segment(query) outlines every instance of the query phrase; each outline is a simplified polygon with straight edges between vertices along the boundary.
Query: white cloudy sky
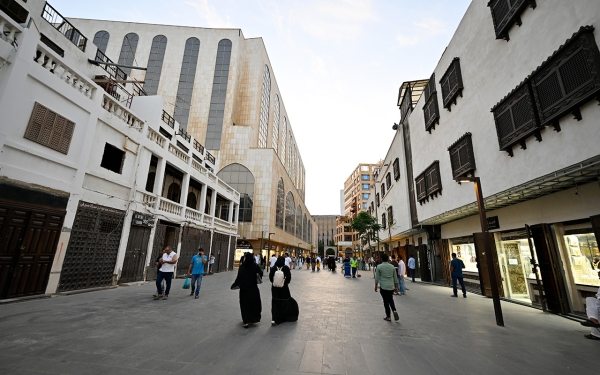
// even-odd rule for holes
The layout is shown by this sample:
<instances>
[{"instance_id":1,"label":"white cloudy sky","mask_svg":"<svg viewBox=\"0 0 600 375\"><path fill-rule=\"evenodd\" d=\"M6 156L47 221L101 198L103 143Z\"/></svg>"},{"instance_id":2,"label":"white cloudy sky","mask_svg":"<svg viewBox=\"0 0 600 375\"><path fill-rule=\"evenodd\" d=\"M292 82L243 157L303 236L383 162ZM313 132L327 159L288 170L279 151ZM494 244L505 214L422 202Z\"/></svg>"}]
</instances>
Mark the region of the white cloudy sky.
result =
<instances>
[{"instance_id":1,"label":"white cloudy sky","mask_svg":"<svg viewBox=\"0 0 600 375\"><path fill-rule=\"evenodd\" d=\"M403 81L428 78L433 70L471 0L126 0L79 1L67 0L50 0L64 16L207 27L233 27L242 29L246 37L263 37L301 153L307 173L306 204L312 214L339 214L339 191L346 179L359 162L375 162L384 157L393 136L392 125L400 119L396 103L399 87Z\"/></svg>"}]
</instances>

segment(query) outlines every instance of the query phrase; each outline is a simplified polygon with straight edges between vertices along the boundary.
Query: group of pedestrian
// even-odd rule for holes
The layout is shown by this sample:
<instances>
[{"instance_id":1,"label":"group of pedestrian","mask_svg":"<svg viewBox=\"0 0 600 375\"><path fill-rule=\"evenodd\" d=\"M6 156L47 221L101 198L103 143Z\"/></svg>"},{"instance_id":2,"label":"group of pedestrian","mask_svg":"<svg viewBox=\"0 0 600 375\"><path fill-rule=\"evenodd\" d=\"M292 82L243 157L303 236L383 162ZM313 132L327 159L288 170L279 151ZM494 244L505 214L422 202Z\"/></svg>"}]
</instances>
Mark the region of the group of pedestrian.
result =
<instances>
[{"instance_id":1,"label":"group of pedestrian","mask_svg":"<svg viewBox=\"0 0 600 375\"><path fill-rule=\"evenodd\" d=\"M276 257L274 254L270 261L269 281L271 282L272 303L271 308L272 320L271 322L273 326L286 322L297 321L299 313L298 303L290 296L289 284L291 281L291 274L290 267L292 260L286 252L285 256ZM236 279L230 289L239 289L239 301L243 324L243 328L248 328L250 324L258 323L261 319L262 307L260 292L257 285L262 283L263 271L251 253L246 253L243 258L243 261L239 268Z\"/></svg>"}]
</instances>

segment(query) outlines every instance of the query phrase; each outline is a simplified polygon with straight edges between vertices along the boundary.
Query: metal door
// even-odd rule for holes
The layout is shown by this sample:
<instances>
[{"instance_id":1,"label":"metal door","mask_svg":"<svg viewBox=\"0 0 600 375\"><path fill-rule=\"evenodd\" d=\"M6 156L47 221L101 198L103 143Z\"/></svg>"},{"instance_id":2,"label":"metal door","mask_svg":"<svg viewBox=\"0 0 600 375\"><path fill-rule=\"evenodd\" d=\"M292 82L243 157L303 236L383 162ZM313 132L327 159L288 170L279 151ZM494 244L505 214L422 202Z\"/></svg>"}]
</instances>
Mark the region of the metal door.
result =
<instances>
[{"instance_id":1,"label":"metal door","mask_svg":"<svg viewBox=\"0 0 600 375\"><path fill-rule=\"evenodd\" d=\"M551 312L565 314L569 312L565 282L561 270L560 258L557 247L553 239L553 234L549 224L538 224L530 227L531 234L539 263L539 270L542 280L547 307Z\"/></svg>"},{"instance_id":2,"label":"metal door","mask_svg":"<svg viewBox=\"0 0 600 375\"><path fill-rule=\"evenodd\" d=\"M487 258L490 254L486 254L485 247L485 235L487 235L490 246L491 256L492 256L496 274L496 278L500 296L503 297L504 295L501 276L496 248L495 247L494 235L491 233L473 233L477 265L479 272L479 280L481 289L481 293L487 297L492 297L492 293L489 269L487 265Z\"/></svg>"},{"instance_id":3,"label":"metal door","mask_svg":"<svg viewBox=\"0 0 600 375\"><path fill-rule=\"evenodd\" d=\"M120 283L142 281L144 276L144 270L151 228L147 226L136 226L132 225L130 230L129 237L122 269L121 276L119 280Z\"/></svg>"},{"instance_id":4,"label":"metal door","mask_svg":"<svg viewBox=\"0 0 600 375\"><path fill-rule=\"evenodd\" d=\"M155 280L157 275L157 266L154 264L159 255L161 254L164 247L164 241L166 236L166 232L167 226L163 224L157 224L156 225L154 238L152 252L149 265L146 274L146 280Z\"/></svg>"},{"instance_id":5,"label":"metal door","mask_svg":"<svg viewBox=\"0 0 600 375\"><path fill-rule=\"evenodd\" d=\"M213 235L212 255L215 256L215 262L213 268L213 273L221 272L226 270L227 264L227 256L229 244L228 241L228 236L220 233L215 232Z\"/></svg>"},{"instance_id":6,"label":"metal door","mask_svg":"<svg viewBox=\"0 0 600 375\"><path fill-rule=\"evenodd\" d=\"M229 257L228 268L230 271L234 269L234 262L236 246L236 238L232 236L230 239Z\"/></svg>"},{"instance_id":7,"label":"metal door","mask_svg":"<svg viewBox=\"0 0 600 375\"><path fill-rule=\"evenodd\" d=\"M65 213L61 211L33 208L21 205L16 205L2 202L0 206L0 299L39 294L43 294L46 288L52 263L56 250Z\"/></svg>"},{"instance_id":8,"label":"metal door","mask_svg":"<svg viewBox=\"0 0 600 375\"><path fill-rule=\"evenodd\" d=\"M188 226L184 228L182 238L178 264L177 271L177 276L182 276L186 275L189 268L189 265L192 257L197 254L197 251L199 247L201 238L202 230L194 228ZM206 268L206 273L208 270Z\"/></svg>"},{"instance_id":9,"label":"metal door","mask_svg":"<svg viewBox=\"0 0 600 375\"><path fill-rule=\"evenodd\" d=\"M431 280L431 275L429 267L429 262L427 249L427 245L418 245L419 250L420 264L420 275L421 281L428 282L432 281Z\"/></svg>"},{"instance_id":10,"label":"metal door","mask_svg":"<svg viewBox=\"0 0 600 375\"><path fill-rule=\"evenodd\" d=\"M85 202L80 202L76 215L66 252L59 284L59 291L67 291L113 285L113 278L122 231L125 212L111 208L92 204Z\"/></svg>"}]
</instances>

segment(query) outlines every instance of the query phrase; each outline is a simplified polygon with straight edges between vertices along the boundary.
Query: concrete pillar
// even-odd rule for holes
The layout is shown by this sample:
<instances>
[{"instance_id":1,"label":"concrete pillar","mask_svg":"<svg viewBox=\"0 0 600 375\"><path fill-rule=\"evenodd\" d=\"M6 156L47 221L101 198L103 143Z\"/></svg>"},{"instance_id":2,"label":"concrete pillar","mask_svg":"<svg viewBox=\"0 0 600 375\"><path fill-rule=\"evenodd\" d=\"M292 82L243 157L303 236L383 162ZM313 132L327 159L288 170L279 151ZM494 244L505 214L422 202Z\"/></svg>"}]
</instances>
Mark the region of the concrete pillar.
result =
<instances>
[{"instance_id":1,"label":"concrete pillar","mask_svg":"<svg viewBox=\"0 0 600 375\"><path fill-rule=\"evenodd\" d=\"M181 214L184 219L185 217L185 212L187 205L187 198L189 190L190 177L190 173L184 173L184 175L182 181L182 186L180 200L179 204L180 203L184 207Z\"/></svg>"},{"instance_id":2,"label":"concrete pillar","mask_svg":"<svg viewBox=\"0 0 600 375\"><path fill-rule=\"evenodd\" d=\"M200 200L200 204L199 211L203 214L204 214L206 206L207 186L208 185L204 184L202 186Z\"/></svg>"},{"instance_id":3,"label":"concrete pillar","mask_svg":"<svg viewBox=\"0 0 600 375\"><path fill-rule=\"evenodd\" d=\"M162 196L162 189L164 182L166 167L166 158L163 157L158 160L156 172L155 182L154 186L153 191L158 197ZM158 209L159 205L159 199L156 199L155 209Z\"/></svg>"},{"instance_id":4,"label":"concrete pillar","mask_svg":"<svg viewBox=\"0 0 600 375\"><path fill-rule=\"evenodd\" d=\"M228 220L226 220L230 223L234 222L233 221L234 206L234 202L233 201L229 201L229 205Z\"/></svg>"}]
</instances>

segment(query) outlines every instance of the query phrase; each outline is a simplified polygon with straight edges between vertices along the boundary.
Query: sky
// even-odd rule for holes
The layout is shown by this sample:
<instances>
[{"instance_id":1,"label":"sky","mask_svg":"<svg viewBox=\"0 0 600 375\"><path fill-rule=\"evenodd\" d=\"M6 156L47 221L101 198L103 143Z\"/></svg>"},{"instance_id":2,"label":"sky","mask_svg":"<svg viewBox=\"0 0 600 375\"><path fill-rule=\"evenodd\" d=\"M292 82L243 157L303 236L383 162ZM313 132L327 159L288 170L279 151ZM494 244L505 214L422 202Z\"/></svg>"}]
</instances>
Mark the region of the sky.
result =
<instances>
[{"instance_id":1,"label":"sky","mask_svg":"<svg viewBox=\"0 0 600 375\"><path fill-rule=\"evenodd\" d=\"M429 78L468 7L470 0L126 0L105 0L101 2L86 0L49 0L50 4L66 17L74 17L217 28L241 28L245 38L263 37L271 63L306 170L306 205L312 215L340 215L340 192L346 179L359 163L374 163L385 157L394 135L393 124L399 122L398 93L401 82Z\"/></svg>"}]
</instances>

